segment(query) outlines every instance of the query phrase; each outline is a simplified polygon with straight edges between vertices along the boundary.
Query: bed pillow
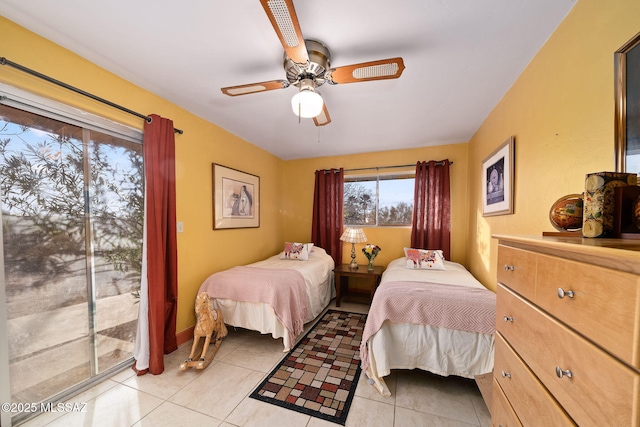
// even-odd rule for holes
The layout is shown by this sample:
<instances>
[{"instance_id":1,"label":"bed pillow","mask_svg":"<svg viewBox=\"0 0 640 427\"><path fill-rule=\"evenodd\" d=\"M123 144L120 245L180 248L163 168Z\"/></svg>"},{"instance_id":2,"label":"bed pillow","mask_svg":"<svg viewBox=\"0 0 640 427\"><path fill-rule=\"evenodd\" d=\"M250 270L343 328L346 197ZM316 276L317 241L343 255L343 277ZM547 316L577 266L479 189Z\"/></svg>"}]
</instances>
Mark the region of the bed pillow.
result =
<instances>
[{"instance_id":1,"label":"bed pillow","mask_svg":"<svg viewBox=\"0 0 640 427\"><path fill-rule=\"evenodd\" d=\"M290 260L305 261L309 259L309 246L310 245L296 242L286 242L285 244L284 251L280 254L280 259L285 260Z\"/></svg>"},{"instance_id":2,"label":"bed pillow","mask_svg":"<svg viewBox=\"0 0 640 427\"><path fill-rule=\"evenodd\" d=\"M445 270L444 262L444 256L442 250L429 250L409 248L404 248L406 259L406 268L415 269Z\"/></svg>"}]
</instances>

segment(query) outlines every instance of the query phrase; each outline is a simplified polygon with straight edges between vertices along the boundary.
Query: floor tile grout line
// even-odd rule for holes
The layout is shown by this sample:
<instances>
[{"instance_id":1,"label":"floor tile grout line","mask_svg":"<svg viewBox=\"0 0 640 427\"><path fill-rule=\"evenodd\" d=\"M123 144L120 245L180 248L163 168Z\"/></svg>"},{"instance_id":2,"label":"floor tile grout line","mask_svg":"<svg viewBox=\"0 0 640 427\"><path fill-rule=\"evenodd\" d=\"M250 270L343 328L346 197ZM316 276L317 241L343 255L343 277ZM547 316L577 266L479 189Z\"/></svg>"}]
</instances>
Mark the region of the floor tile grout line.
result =
<instances>
[{"instance_id":1,"label":"floor tile grout line","mask_svg":"<svg viewBox=\"0 0 640 427\"><path fill-rule=\"evenodd\" d=\"M123 385L138 392L152 396L161 402L145 415L131 425L133 425L140 422L151 415L166 403L170 404L201 415L215 421L219 424L227 423L229 425L237 425L227 420L236 411L248 400L251 393L264 379L289 353L282 353L282 354L266 372L260 369L255 369L230 362L233 358L226 361L222 360L216 360L209 366L212 367L221 363L223 369L225 365L245 369L260 374L260 379L251 387L249 392L243 396L225 416L225 419L221 420L213 416L208 414L171 401L174 397L199 378L202 376L194 375L190 378L168 397L159 397L154 394L124 383L132 380L135 376L134 373L118 380L111 378L108 379L113 381L113 386L93 396L91 400L97 400L98 398L119 385ZM375 395L366 393L365 387L369 384L362 382L356 388L354 398L361 399L368 402L393 407L391 425L395 426L398 414L398 409L402 408L408 410L431 416L434 416L458 422L462 421L414 408L409 404L403 406L398 404L396 398L398 394L397 383L394 387L394 400L387 402L382 400L376 399ZM483 420L488 419L484 409L481 405L484 404L479 392L472 382L464 382L464 390L471 407L475 416L475 424L472 424L471 420L467 421L470 425L483 426ZM236 350L246 343L251 340L252 336L246 336L237 343L233 350L231 350L224 356L227 358ZM319 317L323 316L328 310L344 311L365 314L353 309L328 307ZM308 420L303 424L308 427L312 424L314 418L308 415ZM312 321L309 328L305 328L302 334L303 336L316 324ZM47 422L47 425L56 422L60 422L60 417ZM124 370L114 375L115 376L124 372ZM299 343L297 342L291 346L294 347ZM363 392L359 396L358 392L359 390ZM264 351L270 351L273 349L269 348ZM168 369L175 369L173 366Z\"/></svg>"}]
</instances>

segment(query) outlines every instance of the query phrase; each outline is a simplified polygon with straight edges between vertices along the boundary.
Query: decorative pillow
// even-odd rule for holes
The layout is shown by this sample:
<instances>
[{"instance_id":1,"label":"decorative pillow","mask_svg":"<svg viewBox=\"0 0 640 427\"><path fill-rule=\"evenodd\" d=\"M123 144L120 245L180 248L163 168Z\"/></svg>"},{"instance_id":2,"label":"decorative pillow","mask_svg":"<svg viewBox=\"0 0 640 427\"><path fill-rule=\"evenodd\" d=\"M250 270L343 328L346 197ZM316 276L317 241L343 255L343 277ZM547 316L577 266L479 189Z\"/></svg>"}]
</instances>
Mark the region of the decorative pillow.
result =
<instances>
[{"instance_id":1,"label":"decorative pillow","mask_svg":"<svg viewBox=\"0 0 640 427\"><path fill-rule=\"evenodd\" d=\"M286 242L285 244L284 251L280 254L280 259L285 260L292 260L305 261L309 259L309 248L308 244L306 244L295 242Z\"/></svg>"},{"instance_id":2,"label":"decorative pillow","mask_svg":"<svg viewBox=\"0 0 640 427\"><path fill-rule=\"evenodd\" d=\"M406 268L417 269L445 270L444 262L444 258L442 250L429 250L409 248L404 248L406 259Z\"/></svg>"}]
</instances>

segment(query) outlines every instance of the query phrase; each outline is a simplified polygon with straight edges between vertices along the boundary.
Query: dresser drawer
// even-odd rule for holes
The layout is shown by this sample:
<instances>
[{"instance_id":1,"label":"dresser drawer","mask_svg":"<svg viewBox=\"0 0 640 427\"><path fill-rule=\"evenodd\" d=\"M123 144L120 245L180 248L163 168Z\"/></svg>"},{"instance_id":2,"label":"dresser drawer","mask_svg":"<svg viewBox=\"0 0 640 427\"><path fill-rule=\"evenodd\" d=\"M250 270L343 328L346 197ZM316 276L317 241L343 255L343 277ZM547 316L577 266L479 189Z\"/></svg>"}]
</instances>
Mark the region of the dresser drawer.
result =
<instances>
[{"instance_id":1,"label":"dresser drawer","mask_svg":"<svg viewBox=\"0 0 640 427\"><path fill-rule=\"evenodd\" d=\"M628 367L501 285L497 287L497 329L555 398L578 425L591 426L640 426L639 415L631 402L638 402L639 396L640 374Z\"/></svg>"},{"instance_id":2,"label":"dresser drawer","mask_svg":"<svg viewBox=\"0 0 640 427\"><path fill-rule=\"evenodd\" d=\"M494 380L492 395L492 426L497 427L523 427L519 420L510 404L497 382Z\"/></svg>"},{"instance_id":3,"label":"dresser drawer","mask_svg":"<svg viewBox=\"0 0 640 427\"><path fill-rule=\"evenodd\" d=\"M536 266L537 254L528 251L501 245L499 245L498 256L497 276L498 282L503 283L513 290L531 300L535 297Z\"/></svg>"},{"instance_id":4,"label":"dresser drawer","mask_svg":"<svg viewBox=\"0 0 640 427\"><path fill-rule=\"evenodd\" d=\"M494 373L495 379L500 385L504 393L523 425L528 426L576 426L569 417L508 344L497 332L495 343L495 354Z\"/></svg>"},{"instance_id":5,"label":"dresser drawer","mask_svg":"<svg viewBox=\"0 0 640 427\"><path fill-rule=\"evenodd\" d=\"M537 305L630 365L640 369L639 341L640 325L634 320L639 318L640 302L640 276L579 262L539 254L535 299L532 301Z\"/></svg>"}]
</instances>

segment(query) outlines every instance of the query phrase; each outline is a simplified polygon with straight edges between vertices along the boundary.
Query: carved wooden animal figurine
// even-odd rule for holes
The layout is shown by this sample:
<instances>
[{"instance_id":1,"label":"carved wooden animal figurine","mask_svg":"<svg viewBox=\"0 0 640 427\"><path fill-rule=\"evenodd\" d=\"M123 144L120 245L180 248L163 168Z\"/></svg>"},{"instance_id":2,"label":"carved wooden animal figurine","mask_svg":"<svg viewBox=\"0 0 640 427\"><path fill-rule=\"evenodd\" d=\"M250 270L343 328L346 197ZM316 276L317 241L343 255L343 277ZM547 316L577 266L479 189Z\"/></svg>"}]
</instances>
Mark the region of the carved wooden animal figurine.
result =
<instances>
[{"instance_id":1,"label":"carved wooden animal figurine","mask_svg":"<svg viewBox=\"0 0 640 427\"><path fill-rule=\"evenodd\" d=\"M228 333L226 326L223 321L222 313L217 309L212 309L209 295L205 291L197 296L195 305L196 317L197 321L194 330L194 338L191 352L187 361L183 362L180 366L181 370L194 366L198 369L203 369L210 363L218 349L222 340ZM205 341L202 348L202 352L198 361L194 361L194 357L198 348L199 342L201 337L205 337ZM211 354L207 357L208 349L212 338L215 338L215 346Z\"/></svg>"}]
</instances>

